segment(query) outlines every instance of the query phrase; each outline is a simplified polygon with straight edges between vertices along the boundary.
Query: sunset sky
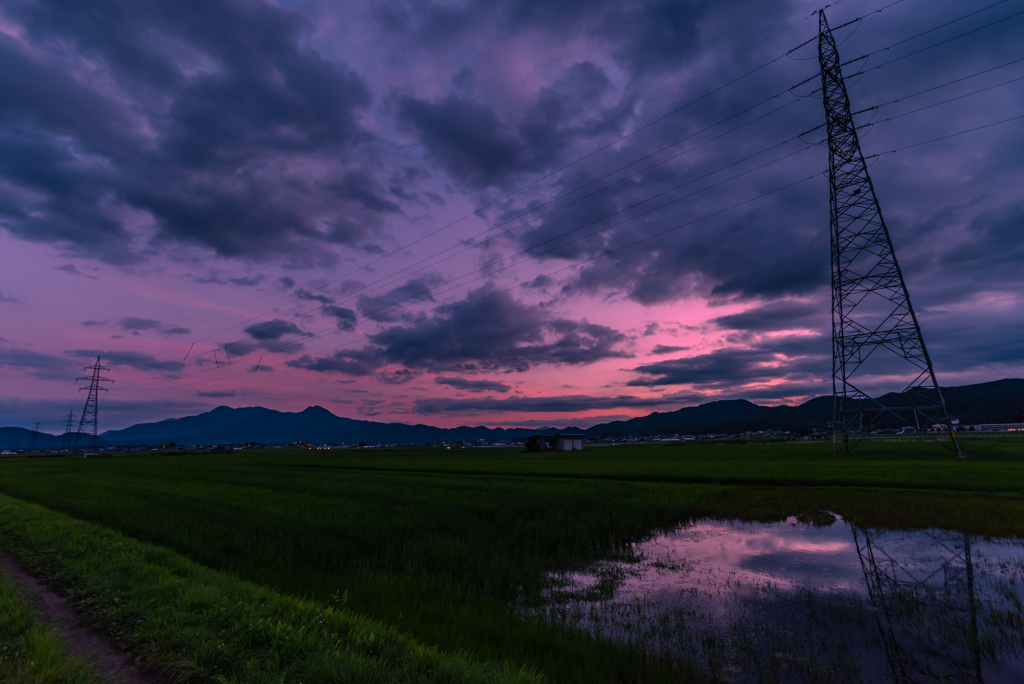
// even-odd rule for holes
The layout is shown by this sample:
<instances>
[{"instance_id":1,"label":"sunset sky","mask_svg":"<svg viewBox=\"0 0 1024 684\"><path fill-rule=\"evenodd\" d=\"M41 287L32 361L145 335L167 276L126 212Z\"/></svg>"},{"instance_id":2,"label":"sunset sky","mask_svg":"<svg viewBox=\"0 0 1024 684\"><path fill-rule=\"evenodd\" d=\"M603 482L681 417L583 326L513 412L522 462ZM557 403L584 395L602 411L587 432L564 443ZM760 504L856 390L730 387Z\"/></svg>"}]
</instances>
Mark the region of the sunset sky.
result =
<instances>
[{"instance_id":1,"label":"sunset sky","mask_svg":"<svg viewBox=\"0 0 1024 684\"><path fill-rule=\"evenodd\" d=\"M588 425L726 398L788 404L831 392L828 179L817 66L817 2L660 0L636 1L305 2L91 0L85 4L14 0L0 4L0 422L57 432L62 414L81 411L83 369L100 354L114 384L101 399L100 430L198 413L222 405L297 411L314 404L346 417L452 426ZM1024 1L840 0L824 10L832 27L864 16L835 34L845 65L850 97L856 114L873 179L941 385L960 385L1024 374ZM895 390L893 377L867 379L870 390Z\"/></svg>"}]
</instances>

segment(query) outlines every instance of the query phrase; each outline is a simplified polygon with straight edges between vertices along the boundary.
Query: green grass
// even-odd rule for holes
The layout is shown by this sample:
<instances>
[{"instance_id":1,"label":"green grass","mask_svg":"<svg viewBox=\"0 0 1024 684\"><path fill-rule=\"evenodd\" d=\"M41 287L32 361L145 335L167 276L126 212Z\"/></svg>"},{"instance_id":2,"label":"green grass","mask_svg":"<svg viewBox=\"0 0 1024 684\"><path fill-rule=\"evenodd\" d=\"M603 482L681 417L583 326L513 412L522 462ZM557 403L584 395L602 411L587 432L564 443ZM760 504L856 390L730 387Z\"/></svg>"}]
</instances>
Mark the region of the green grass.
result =
<instances>
[{"instance_id":1,"label":"green grass","mask_svg":"<svg viewBox=\"0 0 1024 684\"><path fill-rule=\"evenodd\" d=\"M80 659L70 655L60 636L45 624L36 613L26 597L8 575L0 569L0 682L7 684L93 684L100 681L94 675L89 666Z\"/></svg>"},{"instance_id":2,"label":"green grass","mask_svg":"<svg viewBox=\"0 0 1024 684\"><path fill-rule=\"evenodd\" d=\"M770 520L831 510L860 524L899 527L939 526L980 534L1024 536L1024 440L1011 438L964 439L968 460L957 461L930 442L895 440L866 442L850 455L833 458L829 444L797 442L757 444L703 442L640 447L616 446L571 453L532 454L509 448L310 451L271 450L211 455L140 455L107 459L22 459L0 462L0 491L172 550L203 565L299 599L350 609L448 653L464 654L472 659L534 669L553 682L673 682L687 677L647 658L642 647L601 642L563 627L522 618L514 606L537 598L549 571L582 568L595 559L628 556L631 542L698 516Z\"/></svg>"}]
</instances>

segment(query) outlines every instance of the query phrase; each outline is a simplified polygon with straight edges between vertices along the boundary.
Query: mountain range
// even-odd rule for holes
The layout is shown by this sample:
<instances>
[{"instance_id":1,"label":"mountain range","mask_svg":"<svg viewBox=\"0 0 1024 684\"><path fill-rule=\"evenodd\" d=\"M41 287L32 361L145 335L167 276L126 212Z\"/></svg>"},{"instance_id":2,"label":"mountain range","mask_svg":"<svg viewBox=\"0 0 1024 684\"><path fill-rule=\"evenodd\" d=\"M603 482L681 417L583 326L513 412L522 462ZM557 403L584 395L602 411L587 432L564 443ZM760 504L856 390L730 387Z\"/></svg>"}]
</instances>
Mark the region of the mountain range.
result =
<instances>
[{"instance_id":1,"label":"mountain range","mask_svg":"<svg viewBox=\"0 0 1024 684\"><path fill-rule=\"evenodd\" d=\"M102 446L121 445L207 444L238 444L252 441L274 444L299 442L322 443L398 443L473 442L480 439L495 441L520 439L539 432L555 432L555 428L536 429L471 427L443 428L420 424L384 423L338 417L322 407L312 406L296 414L259 407L233 408L222 406L199 415L142 424L102 433L100 442ZM795 406L762 406L743 400L722 400L668 412L656 412L643 417L596 425L584 431L592 438L678 434L730 433L765 430L805 431L824 428L831 418L832 398L826 395ZM1006 379L988 383L942 388L949 412L963 424L1010 422L1024 422L1024 379ZM0 428L0 449L52 448L61 446L61 437L19 428ZM892 401L897 395L891 394L878 398L881 402Z\"/></svg>"}]
</instances>

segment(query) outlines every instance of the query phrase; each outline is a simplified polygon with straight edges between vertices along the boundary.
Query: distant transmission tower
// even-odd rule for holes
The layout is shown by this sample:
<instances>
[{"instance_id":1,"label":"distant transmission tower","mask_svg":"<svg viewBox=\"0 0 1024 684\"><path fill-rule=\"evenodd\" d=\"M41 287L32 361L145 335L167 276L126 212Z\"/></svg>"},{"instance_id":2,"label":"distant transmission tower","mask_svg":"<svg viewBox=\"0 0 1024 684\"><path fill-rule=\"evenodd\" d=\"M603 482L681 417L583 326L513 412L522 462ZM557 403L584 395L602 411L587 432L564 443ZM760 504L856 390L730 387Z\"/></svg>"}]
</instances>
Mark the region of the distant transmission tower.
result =
<instances>
[{"instance_id":1,"label":"distant transmission tower","mask_svg":"<svg viewBox=\"0 0 1024 684\"><path fill-rule=\"evenodd\" d=\"M101 367L99 355L95 364L84 369L92 371L92 375L78 378L80 380L91 380L88 388L83 387L79 389L88 389L88 395L73 443L72 450L78 448L79 443L83 437L88 437L91 433L93 452L98 448L98 391L107 391L106 388L100 386L100 382L114 382L100 376L100 371L109 371L109 368Z\"/></svg>"},{"instance_id":2,"label":"distant transmission tower","mask_svg":"<svg viewBox=\"0 0 1024 684\"><path fill-rule=\"evenodd\" d=\"M38 439L40 432L41 427L41 423L37 421L35 425L32 433L30 437L30 441L29 450L33 450L37 449L38 445Z\"/></svg>"},{"instance_id":3,"label":"distant transmission tower","mask_svg":"<svg viewBox=\"0 0 1024 684\"><path fill-rule=\"evenodd\" d=\"M829 149L833 348L833 452L851 449L850 434L865 434L885 422L926 430L937 424L944 426L952 441L950 448L960 457L961 453L910 298L861 150L843 77L838 51L824 13L820 11L819 56ZM910 377L902 392L875 400L857 385L867 380L884 380L893 376ZM841 447L837 436L844 436Z\"/></svg>"},{"instance_id":4,"label":"distant transmission tower","mask_svg":"<svg viewBox=\"0 0 1024 684\"><path fill-rule=\"evenodd\" d=\"M74 422L74 415L73 411L71 411L62 419L62 434L61 438L60 449L64 449L68 445L68 441L72 439L71 433Z\"/></svg>"}]
</instances>

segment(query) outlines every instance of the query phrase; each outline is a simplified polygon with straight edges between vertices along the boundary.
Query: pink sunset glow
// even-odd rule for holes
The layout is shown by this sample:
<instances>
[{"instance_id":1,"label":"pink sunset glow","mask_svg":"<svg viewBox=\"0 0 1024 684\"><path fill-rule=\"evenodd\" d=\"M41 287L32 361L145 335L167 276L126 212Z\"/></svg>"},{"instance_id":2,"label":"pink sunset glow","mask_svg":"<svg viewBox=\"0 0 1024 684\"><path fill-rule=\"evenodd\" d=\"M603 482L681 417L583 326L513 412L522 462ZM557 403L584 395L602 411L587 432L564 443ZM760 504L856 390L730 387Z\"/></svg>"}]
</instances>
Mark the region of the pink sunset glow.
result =
<instances>
[{"instance_id":1,"label":"pink sunset glow","mask_svg":"<svg viewBox=\"0 0 1024 684\"><path fill-rule=\"evenodd\" d=\"M814 34L813 3L793 1L766 10L741 0L702 8L645 1L560 8L544 4L214 3L203 17L172 5L159 10L105 2L83 15L30 2L0 11L0 45L9 66L0 133L0 417L4 423L58 432L61 416L82 401L75 380L100 355L114 383L102 398L102 430L201 412L223 404L295 411L317 404L340 416L443 426L589 425L732 397L768 404L797 403L831 391L827 160L814 135L794 137L822 122L821 100L790 88L816 69L814 45L775 60ZM907 59L869 72L850 86L855 109L879 105L878 117L863 120L866 153L935 140L873 161L871 169L942 385L1018 377L1024 368L1021 121L960 133L1024 112L1021 63L1015 61L1024 21L986 13L899 48ZM958 3L904 4L871 16L885 2L836 7L834 24L870 14L840 49L852 56L874 51L962 15ZM879 373L868 388L887 392L900 378ZM956 47L909 54L949 37Z\"/></svg>"}]
</instances>

